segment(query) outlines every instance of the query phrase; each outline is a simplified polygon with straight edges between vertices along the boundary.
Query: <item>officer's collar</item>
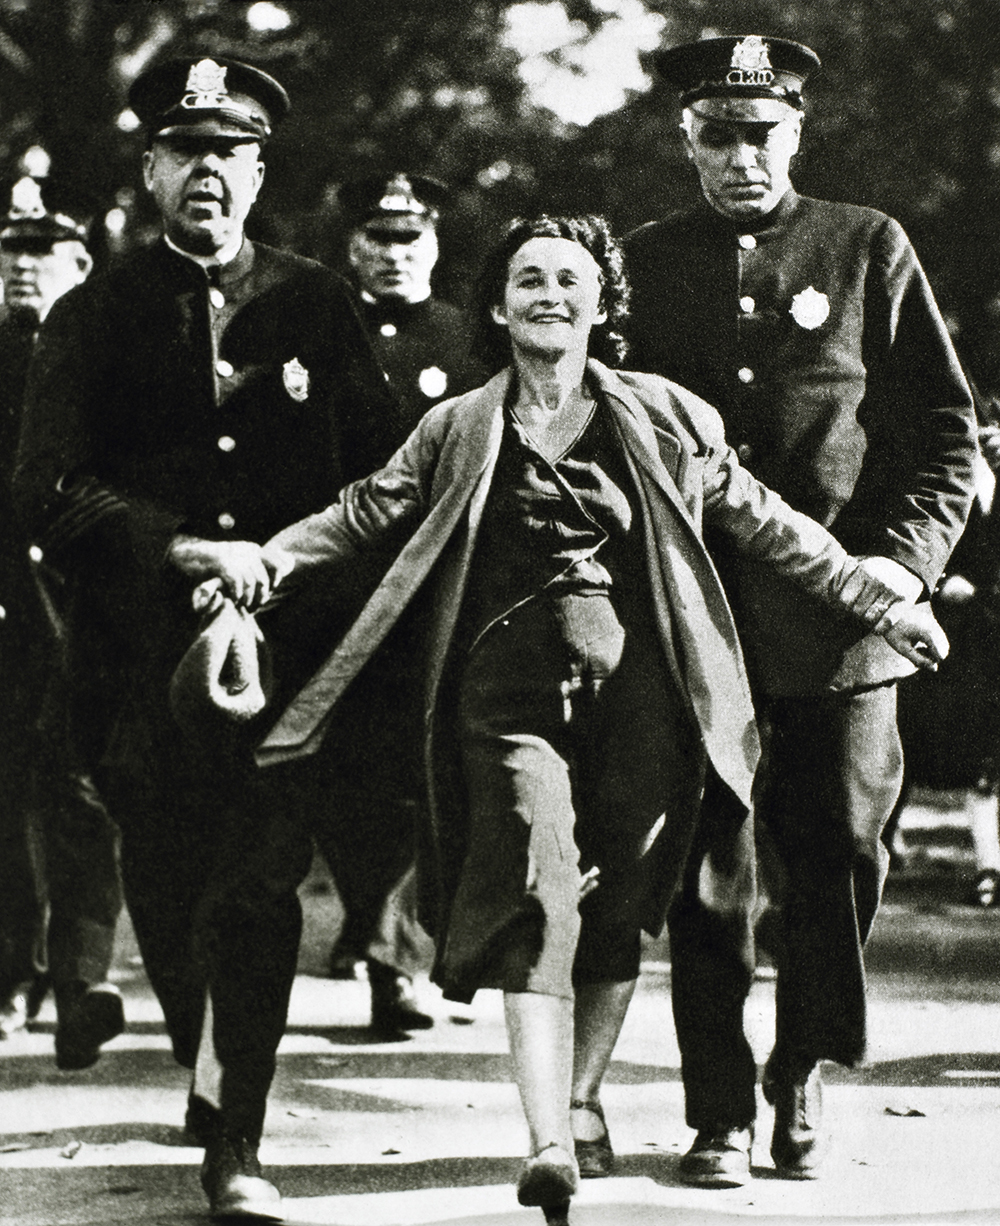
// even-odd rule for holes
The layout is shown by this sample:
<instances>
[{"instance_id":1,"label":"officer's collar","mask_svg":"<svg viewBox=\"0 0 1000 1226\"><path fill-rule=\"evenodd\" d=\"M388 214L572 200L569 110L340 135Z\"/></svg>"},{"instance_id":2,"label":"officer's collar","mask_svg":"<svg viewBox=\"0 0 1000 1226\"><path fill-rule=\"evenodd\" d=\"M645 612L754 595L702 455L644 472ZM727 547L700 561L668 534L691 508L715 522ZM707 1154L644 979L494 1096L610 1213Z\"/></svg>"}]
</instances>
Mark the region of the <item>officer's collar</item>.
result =
<instances>
[{"instance_id":1,"label":"officer's collar","mask_svg":"<svg viewBox=\"0 0 1000 1226\"><path fill-rule=\"evenodd\" d=\"M770 213L750 221L734 221L717 211L702 195L701 200L701 212L713 220L716 226L727 233L744 234L752 234L756 237L765 238L782 230L788 223L795 211L800 198L794 188L790 188Z\"/></svg>"},{"instance_id":2,"label":"officer's collar","mask_svg":"<svg viewBox=\"0 0 1000 1226\"><path fill-rule=\"evenodd\" d=\"M387 322L396 322L407 319L426 309L431 300L430 295L416 302L411 302L398 298L377 299L362 291L361 298L362 304L366 317L371 320Z\"/></svg>"},{"instance_id":3,"label":"officer's collar","mask_svg":"<svg viewBox=\"0 0 1000 1226\"><path fill-rule=\"evenodd\" d=\"M240 245L233 251L224 251L210 257L199 256L185 251L176 245L167 235L163 234L164 245L173 253L188 263L202 268L213 285L224 286L240 280L248 273L254 262L254 247L250 240L241 236Z\"/></svg>"}]
</instances>

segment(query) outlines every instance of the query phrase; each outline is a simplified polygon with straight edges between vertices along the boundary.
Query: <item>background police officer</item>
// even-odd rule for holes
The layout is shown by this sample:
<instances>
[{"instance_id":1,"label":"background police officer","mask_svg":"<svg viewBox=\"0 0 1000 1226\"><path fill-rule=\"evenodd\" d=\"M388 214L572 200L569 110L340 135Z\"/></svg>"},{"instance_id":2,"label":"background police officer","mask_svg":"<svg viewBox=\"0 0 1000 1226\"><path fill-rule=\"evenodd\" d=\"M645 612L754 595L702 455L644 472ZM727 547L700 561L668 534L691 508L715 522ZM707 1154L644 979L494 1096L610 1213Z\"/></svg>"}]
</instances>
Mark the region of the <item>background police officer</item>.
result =
<instances>
[{"instance_id":1,"label":"background police officer","mask_svg":"<svg viewBox=\"0 0 1000 1226\"><path fill-rule=\"evenodd\" d=\"M178 1061L196 1070L187 1124L207 1148L201 1177L214 1214L279 1215L279 1193L260 1173L257 1148L295 968L302 917L295 888L309 867L311 845L298 778L258 777L244 741L186 736L167 710L168 682L198 626L191 604L192 580L218 574L232 600L253 604L267 597L273 578L259 547L276 529L330 503L342 484L341 452L353 422L378 414L389 393L344 282L318 264L244 239L244 222L264 179L260 147L289 106L285 91L272 77L244 63L206 58L159 64L136 79L129 102L150 133L142 172L163 220L163 239L88 282L56 305L40 336L29 381L15 489L28 524L73 585L70 646L83 667L92 670L117 718L104 757L101 789L122 829L122 863L126 897L149 978L158 996Z\"/></svg>"},{"instance_id":2,"label":"background police officer","mask_svg":"<svg viewBox=\"0 0 1000 1226\"><path fill-rule=\"evenodd\" d=\"M377 442L390 448L373 468L384 462L433 404L481 385L487 373L470 354L471 330L464 310L435 296L431 283L439 252L437 227L450 198L449 189L435 178L401 172L352 180L341 187L338 197L350 224L346 256L360 291L362 313L378 357L400 398L401 411L397 420L385 424L388 434Z\"/></svg>"},{"instance_id":3,"label":"background police officer","mask_svg":"<svg viewBox=\"0 0 1000 1226\"><path fill-rule=\"evenodd\" d=\"M97 1061L100 1045L122 1031L124 1022L120 993L106 981L121 898L115 829L96 793L86 763L87 729L67 727L69 677L65 669L60 577L42 563L15 517L10 492L26 376L39 327L58 298L85 280L94 264L87 245L95 204L65 183L23 174L10 185L9 208L0 230L0 266L7 314L0 326L0 605L0 674L3 678L0 749L0 1035L10 1034L34 1016L51 981L57 1004L56 1059L62 1069L84 1068Z\"/></svg>"},{"instance_id":4,"label":"background police officer","mask_svg":"<svg viewBox=\"0 0 1000 1226\"><path fill-rule=\"evenodd\" d=\"M625 243L632 285L631 363L691 387L721 411L731 444L758 478L824 525L904 598L930 595L968 515L975 441L969 392L923 271L900 225L873 209L803 198L792 188L788 170L801 138L803 81L820 60L809 48L783 40L749 36L705 40L658 53L657 68L681 94L684 144L698 174L702 199L681 214L641 227ZM781 870L767 886L778 903L776 1040L764 1074L764 1094L776 1109L771 1154L781 1175L812 1178L822 1155L819 1060L856 1064L866 1048L863 948L878 906L887 860L879 836L900 788L902 757L896 725L896 681L910 666L750 562L734 559L720 545L715 552L740 628L767 745L755 815ZM748 1177L756 1068L741 1023L752 963L745 882L736 882L731 899L699 900L697 866L711 848L699 847L691 860L687 885L671 916L674 1011L683 1060L688 1122L699 1133L681 1168L694 1183L740 1183ZM739 819L721 788L709 784L706 802L713 814L703 829Z\"/></svg>"},{"instance_id":5,"label":"background police officer","mask_svg":"<svg viewBox=\"0 0 1000 1226\"><path fill-rule=\"evenodd\" d=\"M416 892L411 864L414 812L422 793L418 710L412 705L418 686L412 667L418 651L411 646L409 622L404 624L355 688L347 710L338 714L334 735L340 769L331 784L332 803L317 810L316 840L331 868L346 915L330 964L336 977L352 976L355 959L367 961L373 1028L386 1035L431 1026L432 1018L418 1007L412 981L429 947L415 920ZM346 476L361 477L385 463L433 404L482 384L486 371L469 353L471 330L463 310L434 296L430 281L438 258L437 224L450 195L444 184L428 177L396 172L347 182L338 198L351 223L347 257L360 291L361 311L377 354L398 397L398 411L370 420L368 438L358 440L345 457Z\"/></svg>"}]
</instances>

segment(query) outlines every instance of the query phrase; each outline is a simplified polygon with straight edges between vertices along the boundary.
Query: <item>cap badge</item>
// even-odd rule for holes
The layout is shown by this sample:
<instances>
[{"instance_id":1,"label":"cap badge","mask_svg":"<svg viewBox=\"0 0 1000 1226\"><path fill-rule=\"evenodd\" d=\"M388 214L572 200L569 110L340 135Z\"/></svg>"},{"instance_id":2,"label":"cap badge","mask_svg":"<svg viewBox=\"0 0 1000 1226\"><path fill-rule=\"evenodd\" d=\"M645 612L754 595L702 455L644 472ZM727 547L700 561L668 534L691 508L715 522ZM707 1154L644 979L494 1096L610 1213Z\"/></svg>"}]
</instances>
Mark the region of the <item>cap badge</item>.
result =
<instances>
[{"instance_id":1,"label":"cap badge","mask_svg":"<svg viewBox=\"0 0 1000 1226\"><path fill-rule=\"evenodd\" d=\"M404 176L398 176L390 181L386 186L385 193L379 201L377 207L379 211L387 213L403 213L421 215L427 211L423 204L416 199L411 182Z\"/></svg>"},{"instance_id":2,"label":"cap badge","mask_svg":"<svg viewBox=\"0 0 1000 1226\"><path fill-rule=\"evenodd\" d=\"M42 198L40 185L35 179L26 176L17 181L13 186L11 196L10 218L27 219L41 218L46 216L46 211Z\"/></svg>"},{"instance_id":3,"label":"cap badge","mask_svg":"<svg viewBox=\"0 0 1000 1226\"><path fill-rule=\"evenodd\" d=\"M790 313L797 324L804 329L813 330L821 326L829 316L830 310L830 304L828 296L810 285L792 298Z\"/></svg>"},{"instance_id":4,"label":"cap badge","mask_svg":"<svg viewBox=\"0 0 1000 1226\"><path fill-rule=\"evenodd\" d=\"M185 88L186 92L181 100L181 105L188 109L215 109L224 104L228 98L225 82L227 68L210 59L206 58L193 65L189 71Z\"/></svg>"},{"instance_id":5,"label":"cap badge","mask_svg":"<svg viewBox=\"0 0 1000 1226\"><path fill-rule=\"evenodd\" d=\"M770 62L767 44L760 36L751 35L737 42L733 49L729 71L726 77L727 84L738 86L770 86L774 80L774 73Z\"/></svg>"},{"instance_id":6,"label":"cap badge","mask_svg":"<svg viewBox=\"0 0 1000 1226\"><path fill-rule=\"evenodd\" d=\"M310 378L308 370L301 364L297 356L284 364L283 369L283 381L285 389L293 400L300 403L308 399Z\"/></svg>"}]
</instances>

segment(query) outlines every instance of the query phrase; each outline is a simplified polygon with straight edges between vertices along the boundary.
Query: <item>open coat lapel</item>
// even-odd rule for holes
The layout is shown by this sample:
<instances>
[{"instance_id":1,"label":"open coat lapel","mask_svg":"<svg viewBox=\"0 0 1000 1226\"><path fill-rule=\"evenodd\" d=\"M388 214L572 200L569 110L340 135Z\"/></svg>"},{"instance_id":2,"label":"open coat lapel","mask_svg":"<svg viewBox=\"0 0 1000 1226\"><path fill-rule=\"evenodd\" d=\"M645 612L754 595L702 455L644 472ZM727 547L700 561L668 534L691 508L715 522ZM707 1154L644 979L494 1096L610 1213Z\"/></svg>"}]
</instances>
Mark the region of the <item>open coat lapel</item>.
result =
<instances>
[{"instance_id":1,"label":"open coat lapel","mask_svg":"<svg viewBox=\"0 0 1000 1226\"><path fill-rule=\"evenodd\" d=\"M257 750L256 759L261 766L316 753L323 739L334 705L390 631L453 538L469 505L478 508L477 524L501 442L503 399L510 376L505 370L480 389L464 398L459 427L448 431L431 484L431 507L422 524L408 541L346 635L277 721ZM449 557L450 582L439 587L433 636L432 659L435 689L457 613L475 534L468 523L460 535L466 547L459 550L459 558Z\"/></svg>"},{"instance_id":2,"label":"open coat lapel","mask_svg":"<svg viewBox=\"0 0 1000 1226\"><path fill-rule=\"evenodd\" d=\"M698 724L712 765L723 780L746 805L759 755L759 741L737 631L719 578L704 545L690 507L701 507L701 488L687 490L686 498L678 482L689 485L699 472L698 458L680 444L680 436L688 434L665 400L655 406L663 426L654 431L649 412L623 381L607 369L592 363L617 423L642 498L651 590L668 662ZM676 465L676 480L668 470L668 465Z\"/></svg>"},{"instance_id":3,"label":"open coat lapel","mask_svg":"<svg viewBox=\"0 0 1000 1226\"><path fill-rule=\"evenodd\" d=\"M673 410L667 390L649 407L613 372L593 361L589 369L607 399L642 499L651 591L668 665L699 727L712 764L722 779L746 803L759 750L751 702L736 631L719 579L702 543L695 514L700 508L699 462L691 436ZM502 439L504 398L510 375L506 371L479 390L453 403L450 416L442 420L442 440L431 482L430 510L346 635L278 721L258 750L261 765L314 752L321 743L333 706L432 572L434 605L427 668L427 732L432 733L437 692L460 610L480 520ZM428 765L434 749L427 735Z\"/></svg>"}]
</instances>

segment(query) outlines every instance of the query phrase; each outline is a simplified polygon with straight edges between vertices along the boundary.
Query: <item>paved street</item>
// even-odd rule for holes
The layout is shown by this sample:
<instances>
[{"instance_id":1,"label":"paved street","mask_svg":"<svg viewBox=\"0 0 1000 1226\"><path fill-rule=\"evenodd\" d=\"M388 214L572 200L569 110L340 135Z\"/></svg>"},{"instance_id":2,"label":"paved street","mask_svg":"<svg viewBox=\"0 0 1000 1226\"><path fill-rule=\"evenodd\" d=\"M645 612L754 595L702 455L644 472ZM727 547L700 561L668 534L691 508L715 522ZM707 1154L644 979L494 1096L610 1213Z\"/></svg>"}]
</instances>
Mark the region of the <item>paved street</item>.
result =
<instances>
[{"instance_id":1,"label":"paved street","mask_svg":"<svg viewBox=\"0 0 1000 1226\"><path fill-rule=\"evenodd\" d=\"M604 1096L620 1169L617 1178L585 1183L570 1215L575 1226L642 1226L877 1222L929 1226L1000 1222L1000 912L960 905L959 877L942 872L930 879L902 876L893 884L871 947L871 1065L854 1073L828 1068L827 1112L837 1138L825 1177L812 1185L776 1180L767 1154L771 1115L762 1101L752 1186L712 1192L683 1188L677 1178L677 1161L693 1135L684 1125L677 1053L669 1017L669 972L661 947L651 947ZM337 915L335 900L314 880L305 894L307 930L261 1156L285 1196L286 1222L347 1226L519 1226L542 1225L541 1211L518 1208L512 1186L527 1139L508 1067L499 995L481 992L472 1008L449 1006L424 982L421 1001L437 1017L435 1028L405 1042L375 1043L367 1028L367 984L332 981L318 975ZM80 1074L58 1073L52 1058L53 1008L47 1003L38 1029L0 1044L0 1225L7 1226L143 1222L147 1226L206 1222L198 1175L199 1151L185 1146L181 1130L188 1077L172 1060L156 1005L124 925L116 973L126 999L129 1032L109 1045L97 1067ZM773 1021L773 982L764 969L748 1007L748 1024L759 1060L766 1058Z\"/></svg>"}]
</instances>

